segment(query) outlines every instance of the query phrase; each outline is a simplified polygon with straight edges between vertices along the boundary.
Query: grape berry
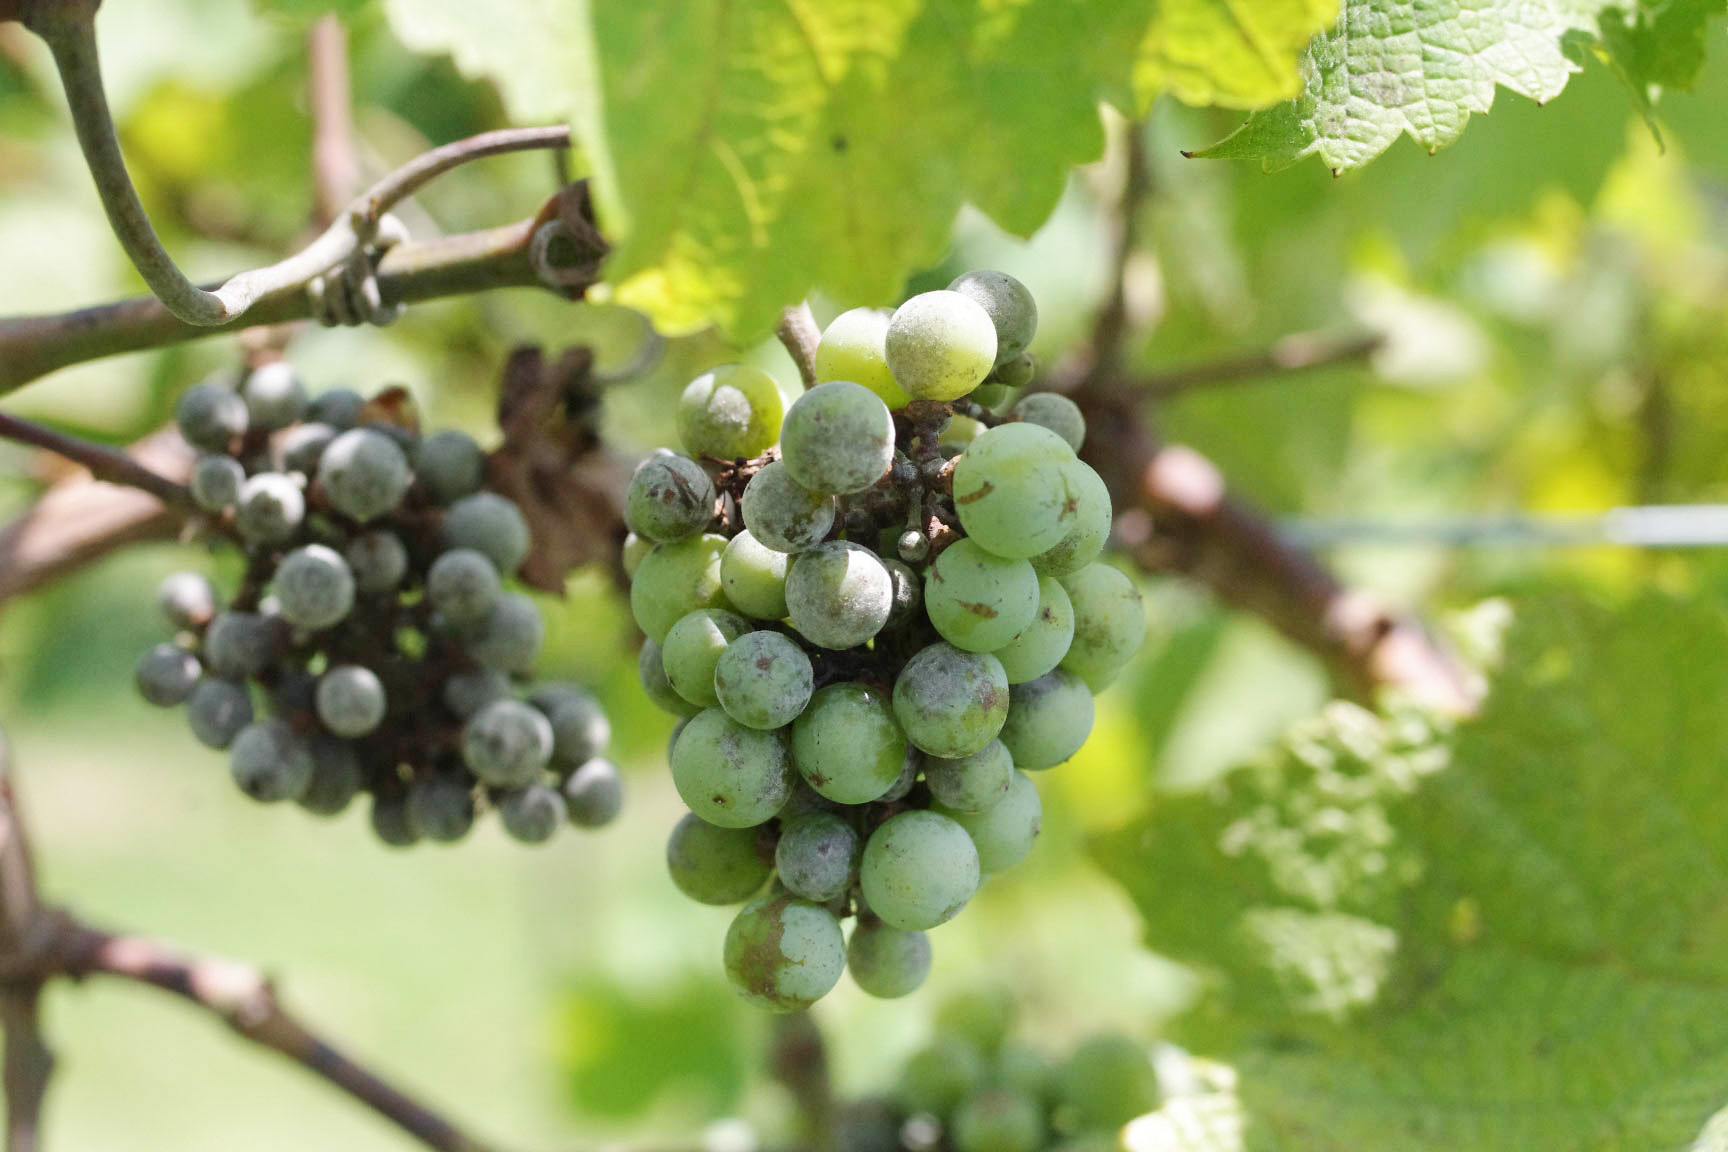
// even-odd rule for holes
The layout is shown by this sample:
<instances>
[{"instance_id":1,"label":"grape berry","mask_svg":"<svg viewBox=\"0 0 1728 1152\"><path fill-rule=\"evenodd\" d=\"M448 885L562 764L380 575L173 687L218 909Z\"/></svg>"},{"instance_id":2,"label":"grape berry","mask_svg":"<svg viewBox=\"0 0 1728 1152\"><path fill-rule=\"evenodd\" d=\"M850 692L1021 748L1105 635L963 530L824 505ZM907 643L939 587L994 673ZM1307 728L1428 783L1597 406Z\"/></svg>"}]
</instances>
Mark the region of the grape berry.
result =
<instances>
[{"instance_id":1,"label":"grape berry","mask_svg":"<svg viewBox=\"0 0 1728 1152\"><path fill-rule=\"evenodd\" d=\"M860 989L880 997L901 997L920 985L932 961L927 932L959 914L986 878L1023 860L1041 828L1041 801L1029 775L1072 758L1091 731L1093 695L1117 677L1144 638L1144 615L1132 580L1097 561L1112 523L1109 496L1095 472L1075 456L1085 434L1081 411L1062 395L1029 392L1000 417L1011 392L1031 380L1036 310L1023 285L1002 273L980 272L911 299L891 316L862 309L840 315L823 335L815 360L820 381L783 412L779 390L756 369L721 368L696 379L683 394L678 423L683 455L662 450L643 461L628 490L625 555L634 617L646 636L638 671L648 697L683 720L668 752L673 782L691 812L672 833L667 862L677 888L701 904L744 904L724 942L724 968L743 997L772 1011L798 1010L825 995L849 966ZM953 1121L961 1146L994 1147L1044 1124L1042 1114L989 1098ZM857 917L848 942L840 922Z\"/></svg>"},{"instance_id":2,"label":"grape berry","mask_svg":"<svg viewBox=\"0 0 1728 1152\"><path fill-rule=\"evenodd\" d=\"M363 791L372 795L372 827L387 845L461 839L481 812L496 809L507 834L527 844L545 841L563 824L600 827L618 815L623 793L617 769L603 758L611 732L598 702L575 684L517 685L535 660L545 630L537 606L505 585L529 552L528 525L512 501L484 489L486 454L472 438L454 429L422 437L346 389L311 398L289 365L276 361L253 370L237 390L206 382L187 391L177 408L181 433L204 452L193 469L194 498L245 550L245 575L226 607L207 577L180 572L164 582L158 601L177 637L144 653L135 672L141 696L160 707L185 705L194 737L209 747L228 750L235 784L259 802L293 801L321 817L340 813Z\"/></svg>"}]
</instances>

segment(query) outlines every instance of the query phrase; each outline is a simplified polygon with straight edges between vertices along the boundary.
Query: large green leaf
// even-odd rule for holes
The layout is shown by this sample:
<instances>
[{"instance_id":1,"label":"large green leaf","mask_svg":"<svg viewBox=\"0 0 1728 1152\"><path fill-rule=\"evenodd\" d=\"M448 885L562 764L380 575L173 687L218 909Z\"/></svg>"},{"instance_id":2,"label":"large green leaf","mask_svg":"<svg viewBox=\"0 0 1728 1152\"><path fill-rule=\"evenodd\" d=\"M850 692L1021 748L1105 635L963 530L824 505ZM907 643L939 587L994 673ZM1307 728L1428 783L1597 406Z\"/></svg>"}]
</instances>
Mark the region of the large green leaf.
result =
<instances>
[{"instance_id":1,"label":"large green leaf","mask_svg":"<svg viewBox=\"0 0 1728 1152\"><path fill-rule=\"evenodd\" d=\"M893 301L909 269L939 258L960 205L973 202L1009 231L1028 234L1050 215L1072 167L1102 154L1101 99L1140 110L1167 88L1192 101L1252 109L1294 93L1301 47L1336 14L1327 0L499 0L388 0L392 23L410 46L451 52L465 72L495 78L518 117L568 116L596 173L603 225L618 244L607 271L622 300L648 309L663 326L677 331L716 321L739 338L763 334L784 307L817 286L845 304Z\"/></svg>"},{"instance_id":2,"label":"large green leaf","mask_svg":"<svg viewBox=\"0 0 1728 1152\"><path fill-rule=\"evenodd\" d=\"M1570 600L1526 604L1507 639L1504 665L1484 714L1449 736L1410 716L1384 719L1342 704L1301 728L1267 761L1237 772L1212 791L1163 802L1149 822L1101 843L1098 855L1137 899L1151 947L1191 962L1215 978L1214 994L1187 1019L1185 1040L1236 1062L1250 1148L1393 1152L1682 1149L1728 1099L1728 708L1728 629L1719 610L1649 596L1616 612Z\"/></svg>"},{"instance_id":3,"label":"large green leaf","mask_svg":"<svg viewBox=\"0 0 1728 1152\"><path fill-rule=\"evenodd\" d=\"M1498 86L1543 103L1558 95L1579 66L1576 57L1584 43L1598 43L1642 103L1653 86L1686 87L1702 64L1707 19L1724 11L1723 0L1672 0L1648 5L1630 0L1347 0L1335 28L1317 37L1304 56L1302 91L1291 101L1252 115L1231 137L1194 154L1203 158L1256 159L1270 172L1317 154L1335 173L1359 167L1381 154L1404 133L1432 153L1456 141L1471 115L1489 112Z\"/></svg>"}]
</instances>

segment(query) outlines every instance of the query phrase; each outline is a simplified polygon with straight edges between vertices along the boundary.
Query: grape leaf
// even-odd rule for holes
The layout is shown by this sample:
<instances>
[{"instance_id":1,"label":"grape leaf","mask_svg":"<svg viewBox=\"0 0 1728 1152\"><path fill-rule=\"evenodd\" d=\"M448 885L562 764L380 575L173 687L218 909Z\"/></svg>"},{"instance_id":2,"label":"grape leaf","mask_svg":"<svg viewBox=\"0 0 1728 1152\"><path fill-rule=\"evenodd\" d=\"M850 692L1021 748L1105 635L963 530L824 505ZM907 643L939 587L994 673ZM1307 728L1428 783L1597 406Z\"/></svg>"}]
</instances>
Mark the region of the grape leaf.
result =
<instances>
[{"instance_id":1,"label":"grape leaf","mask_svg":"<svg viewBox=\"0 0 1728 1152\"><path fill-rule=\"evenodd\" d=\"M1506 639L1504 665L1483 715L1448 735L1409 715L1384 718L1341 704L1296 730L1272 758L1234 773L1209 792L1161 801L1148 821L1099 843L1099 859L1129 888L1145 919L1148 944L1211 973L1215 992L1183 1022L1184 1041L1235 1061L1250 1147L1313 1150L1633 1150L1685 1148L1728 1099L1728 793L1721 766L1728 741L1728 628L1717 608L1647 596L1615 611L1563 596L1524 606Z\"/></svg>"},{"instance_id":2,"label":"grape leaf","mask_svg":"<svg viewBox=\"0 0 1728 1152\"><path fill-rule=\"evenodd\" d=\"M517 118L568 117L593 171L602 223L616 247L607 271L621 301L645 308L669 331L718 322L738 339L764 334L785 307L817 286L845 304L892 302L910 268L939 258L958 208L971 201L1011 232L1027 234L1050 214L1074 165L1098 158L1104 145L1099 100L1142 111L1158 91L1243 108L1261 106L1295 92L1300 49L1336 12L1321 0L525 0L389 0L387 12L405 42L421 50L451 52L464 72L495 78Z\"/></svg>"}]
</instances>

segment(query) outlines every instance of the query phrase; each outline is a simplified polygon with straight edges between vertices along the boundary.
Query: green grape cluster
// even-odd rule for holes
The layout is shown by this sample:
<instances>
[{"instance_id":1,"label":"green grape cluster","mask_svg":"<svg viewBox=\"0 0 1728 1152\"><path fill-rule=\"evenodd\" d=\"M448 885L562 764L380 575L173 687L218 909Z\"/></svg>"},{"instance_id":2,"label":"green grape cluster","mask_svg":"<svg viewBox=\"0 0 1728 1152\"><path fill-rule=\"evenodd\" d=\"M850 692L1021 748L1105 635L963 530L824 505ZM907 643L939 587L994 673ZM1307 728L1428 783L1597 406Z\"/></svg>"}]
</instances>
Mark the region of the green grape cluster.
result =
<instances>
[{"instance_id":1,"label":"green grape cluster","mask_svg":"<svg viewBox=\"0 0 1728 1152\"><path fill-rule=\"evenodd\" d=\"M928 932L958 915L985 879L1023 860L1041 829L1041 798L1029 775L1071 759L1091 732L1094 694L1116 678L1145 636L1141 599L1131 579L1099 560L1113 520L1106 486L1076 454L1086 432L1080 410L1063 396L1030 391L1008 409L1009 392L1029 383L1036 312L1026 288L1002 273L978 272L909 300L891 315L861 309L840 315L823 334L815 359L819 381L783 411L780 388L761 370L733 365L702 375L683 392L677 419L683 454L661 450L641 463L628 489L624 556L634 617L646 636L638 668L647 695L683 720L668 751L673 781L691 813L673 832L667 859L676 886L702 904L744 904L724 942L725 969L742 996L770 1010L795 1011L826 995L847 968L865 993L896 998L918 987L932 962Z\"/></svg>"},{"instance_id":2,"label":"green grape cluster","mask_svg":"<svg viewBox=\"0 0 1728 1152\"><path fill-rule=\"evenodd\" d=\"M1067 1056L1057 1059L1013 1039L1014 1004L1000 991L975 989L946 1000L937 1010L935 1038L907 1058L889 1094L848 1104L841 1114L845 1146L896 1152L911 1148L948 1149L952 1152L1115 1152L1121 1145L1120 1130L1131 1121L1160 1107L1160 1090L1147 1046L1121 1033L1101 1033L1082 1040Z\"/></svg>"},{"instance_id":3,"label":"green grape cluster","mask_svg":"<svg viewBox=\"0 0 1728 1152\"><path fill-rule=\"evenodd\" d=\"M530 527L513 501L486 489L486 454L468 434L450 429L423 436L392 415L397 406L340 388L312 398L288 364L276 361L249 372L238 389L207 382L186 391L176 413L181 433L200 450L189 485L198 504L246 553L245 577L227 601L204 575L184 571L167 578L158 600L176 636L146 651L135 669L139 692L155 706L185 706L193 734L203 745L228 752L233 781L255 801L295 803L318 816L334 815L368 792L373 830L389 846L460 840L487 809L495 810L508 834L523 843L542 843L566 824L599 827L617 816L623 795L619 772L606 758L610 724L594 697L576 683L527 683L545 632L538 607L508 584L530 551Z\"/></svg>"}]
</instances>

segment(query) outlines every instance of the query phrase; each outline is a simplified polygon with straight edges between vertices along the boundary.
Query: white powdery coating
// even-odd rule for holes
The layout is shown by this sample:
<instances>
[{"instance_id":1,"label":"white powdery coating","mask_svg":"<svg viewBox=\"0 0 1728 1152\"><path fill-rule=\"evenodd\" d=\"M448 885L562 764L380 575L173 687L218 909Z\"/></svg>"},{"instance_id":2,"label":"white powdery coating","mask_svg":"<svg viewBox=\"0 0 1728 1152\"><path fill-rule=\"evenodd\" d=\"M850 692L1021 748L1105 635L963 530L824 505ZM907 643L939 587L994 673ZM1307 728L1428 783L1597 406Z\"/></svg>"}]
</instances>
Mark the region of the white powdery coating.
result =
<instances>
[{"instance_id":1,"label":"white powdery coating","mask_svg":"<svg viewBox=\"0 0 1728 1152\"><path fill-rule=\"evenodd\" d=\"M847 494L869 489L887 473L893 461L895 440L892 418L882 399L864 386L848 381L833 381L819 385L800 396L789 409L781 434L782 458L795 481L807 490L818 493Z\"/></svg>"},{"instance_id":2,"label":"white powdery coating","mask_svg":"<svg viewBox=\"0 0 1728 1152\"><path fill-rule=\"evenodd\" d=\"M238 461L224 455L205 454L197 459L189 485L195 502L206 511L219 512L237 503L241 488L245 481L245 470Z\"/></svg>"},{"instance_id":3,"label":"white powdery coating","mask_svg":"<svg viewBox=\"0 0 1728 1152\"><path fill-rule=\"evenodd\" d=\"M355 588L353 576L345 560L333 550L323 545L309 545L289 553L278 567L274 582L282 618L297 628L314 631L330 627L346 617L354 604Z\"/></svg>"},{"instance_id":4,"label":"white powdery coating","mask_svg":"<svg viewBox=\"0 0 1728 1152\"><path fill-rule=\"evenodd\" d=\"M319 718L327 729L338 737L357 738L373 732L382 721L386 712L386 698L382 683L370 669L357 665L342 665L328 670L319 680L315 694L315 707Z\"/></svg>"},{"instance_id":5,"label":"white powdery coating","mask_svg":"<svg viewBox=\"0 0 1728 1152\"><path fill-rule=\"evenodd\" d=\"M993 655L968 653L944 642L929 645L909 659L894 683L893 700L894 714L909 740L926 754L952 758L971 755L996 738L1007 716L1010 690L1001 664Z\"/></svg>"},{"instance_id":6,"label":"white powdery coating","mask_svg":"<svg viewBox=\"0 0 1728 1152\"><path fill-rule=\"evenodd\" d=\"M274 802L296 798L305 792L313 779L314 766L310 749L285 721L274 719L245 727L233 740L230 763L232 777L241 790L253 799L263 802Z\"/></svg>"},{"instance_id":7,"label":"white powdery coating","mask_svg":"<svg viewBox=\"0 0 1728 1152\"><path fill-rule=\"evenodd\" d=\"M621 773L611 761L596 757L581 765L563 784L563 793L569 820L580 827L592 828L604 826L616 818L623 806L623 782Z\"/></svg>"},{"instance_id":8,"label":"white powdery coating","mask_svg":"<svg viewBox=\"0 0 1728 1152\"><path fill-rule=\"evenodd\" d=\"M145 651L135 667L135 682L141 696L150 703L160 707L173 707L185 702L199 680L202 670L199 662L193 654L174 644L160 643Z\"/></svg>"},{"instance_id":9,"label":"white powdery coating","mask_svg":"<svg viewBox=\"0 0 1728 1152\"><path fill-rule=\"evenodd\" d=\"M969 297L981 306L989 317L999 340L994 363L999 366L1017 357L1030 343L1037 330L1037 308L1030 291L1017 279L1005 273L992 270L977 270L962 274L949 285L949 290Z\"/></svg>"},{"instance_id":10,"label":"white powdery coating","mask_svg":"<svg viewBox=\"0 0 1728 1152\"><path fill-rule=\"evenodd\" d=\"M748 483L741 502L741 511L745 525L756 539L765 546L784 553L797 553L813 547L824 539L833 526L837 505L833 497L812 493L798 485L781 460L764 466Z\"/></svg>"},{"instance_id":11,"label":"white powdery coating","mask_svg":"<svg viewBox=\"0 0 1728 1152\"><path fill-rule=\"evenodd\" d=\"M471 548L484 553L503 574L514 573L528 556L531 543L530 530L521 512L512 501L495 493L482 491L458 500L445 514L443 533L447 548Z\"/></svg>"},{"instance_id":12,"label":"white powdery coating","mask_svg":"<svg viewBox=\"0 0 1728 1152\"><path fill-rule=\"evenodd\" d=\"M697 377L685 388L678 403L677 418L680 440L688 453L726 459L753 457L773 445L780 431L784 405L778 386L770 375L750 365L721 365Z\"/></svg>"},{"instance_id":13,"label":"white powdery coating","mask_svg":"<svg viewBox=\"0 0 1728 1152\"><path fill-rule=\"evenodd\" d=\"M524 787L510 790L498 796L494 802L502 824L511 837L523 843L541 843L549 840L567 818L568 812L564 798L557 790L541 784L531 784Z\"/></svg>"},{"instance_id":14,"label":"white powdery coating","mask_svg":"<svg viewBox=\"0 0 1728 1152\"><path fill-rule=\"evenodd\" d=\"M552 682L540 685L530 694L529 702L547 717L554 734L554 762L569 766L578 766L605 752L611 736L609 720L600 704L587 690L573 683Z\"/></svg>"},{"instance_id":15,"label":"white powdery coating","mask_svg":"<svg viewBox=\"0 0 1728 1152\"><path fill-rule=\"evenodd\" d=\"M426 438L417 445L414 452L414 472L418 481L435 503L448 505L479 490L484 480L485 454L473 437L459 430L446 429Z\"/></svg>"},{"instance_id":16,"label":"white powdery coating","mask_svg":"<svg viewBox=\"0 0 1728 1152\"><path fill-rule=\"evenodd\" d=\"M550 725L538 711L519 701L504 699L488 704L472 715L464 725L461 746L463 759L475 776L485 783L499 787L513 787L528 784L546 767L552 752L552 735Z\"/></svg>"},{"instance_id":17,"label":"white powdery coating","mask_svg":"<svg viewBox=\"0 0 1728 1152\"><path fill-rule=\"evenodd\" d=\"M220 453L226 452L231 441L245 432L247 425L247 408L244 400L234 391L211 384L201 383L189 388L181 397L176 406L176 423L183 437L194 446L209 452Z\"/></svg>"},{"instance_id":18,"label":"white powdery coating","mask_svg":"<svg viewBox=\"0 0 1728 1152\"><path fill-rule=\"evenodd\" d=\"M1001 740L997 739L978 752L955 760L929 756L924 764L925 779L933 798L945 808L965 812L981 812L1003 799L1008 794L1015 765L1010 753Z\"/></svg>"},{"instance_id":19,"label":"white powdery coating","mask_svg":"<svg viewBox=\"0 0 1728 1152\"><path fill-rule=\"evenodd\" d=\"M754 827L775 816L790 797L795 776L784 733L759 731L740 725L719 708L710 708L693 718L672 749L671 766L675 787L688 807L705 821L724 827Z\"/></svg>"},{"instance_id":20,"label":"white powdery coating","mask_svg":"<svg viewBox=\"0 0 1728 1152\"><path fill-rule=\"evenodd\" d=\"M526 672L533 664L544 638L545 626L538 609L531 600L521 595L507 594L499 599L483 619L463 632L462 637L470 654L482 665L503 673Z\"/></svg>"},{"instance_id":21,"label":"white powdery coating","mask_svg":"<svg viewBox=\"0 0 1728 1152\"><path fill-rule=\"evenodd\" d=\"M834 987L845 967L845 942L837 921L824 907L805 901L782 897L756 901L742 909L729 928L723 950L725 969L737 992L753 1004L779 1013L809 1007Z\"/></svg>"},{"instance_id":22,"label":"white powdery coating","mask_svg":"<svg viewBox=\"0 0 1728 1152\"><path fill-rule=\"evenodd\" d=\"M981 878L978 852L966 830L949 818L934 812L913 810L891 818L874 831L866 844L861 869L861 887L871 910L887 924L910 931L934 928L956 916L975 893Z\"/></svg>"},{"instance_id":23,"label":"white powdery coating","mask_svg":"<svg viewBox=\"0 0 1728 1152\"><path fill-rule=\"evenodd\" d=\"M318 464L318 480L331 504L338 511L363 523L388 513L398 505L412 481L412 471L402 449L389 437L372 429L358 428L341 434L326 447Z\"/></svg>"},{"instance_id":24,"label":"white powdery coating","mask_svg":"<svg viewBox=\"0 0 1728 1152\"><path fill-rule=\"evenodd\" d=\"M363 593L376 595L394 592L406 576L409 560L405 547L395 533L379 530L361 534L350 541L343 551L353 573L358 589Z\"/></svg>"},{"instance_id":25,"label":"white powdery coating","mask_svg":"<svg viewBox=\"0 0 1728 1152\"><path fill-rule=\"evenodd\" d=\"M1090 690L1078 675L1060 668L1041 677L1012 687L1009 714L999 738L1010 754L1015 765L1025 771L1048 769L1066 761L1079 751L1090 733L1094 718L1094 708Z\"/></svg>"},{"instance_id":26,"label":"white powdery coating","mask_svg":"<svg viewBox=\"0 0 1728 1152\"><path fill-rule=\"evenodd\" d=\"M305 509L304 496L298 483L286 475L275 473L263 473L246 480L240 487L237 498L236 526L248 542L258 544L282 544L293 538L304 519Z\"/></svg>"},{"instance_id":27,"label":"white powdery coating","mask_svg":"<svg viewBox=\"0 0 1728 1152\"><path fill-rule=\"evenodd\" d=\"M1039 602L1038 575L1024 559L1005 559L988 552L971 539L962 538L943 551L929 567L924 590L924 608L932 624L943 638L958 648L975 652L991 652L1008 644L1036 619Z\"/></svg>"},{"instance_id":28,"label":"white powdery coating","mask_svg":"<svg viewBox=\"0 0 1728 1152\"><path fill-rule=\"evenodd\" d=\"M267 617L254 613L226 611L212 619L204 637L203 648L205 662L216 675L237 680L259 675L277 658L280 637L275 624Z\"/></svg>"},{"instance_id":29,"label":"white powdery coating","mask_svg":"<svg viewBox=\"0 0 1728 1152\"><path fill-rule=\"evenodd\" d=\"M634 470L626 496L625 517L632 530L658 542L670 542L701 534L713 517L716 495L712 480L700 464L684 456L668 453L648 457Z\"/></svg>"},{"instance_id":30,"label":"white powdery coating","mask_svg":"<svg viewBox=\"0 0 1728 1152\"><path fill-rule=\"evenodd\" d=\"M193 689L187 701L187 715L190 728L200 743L218 750L228 748L240 731L253 720L253 711L249 695L243 686L218 678L204 677Z\"/></svg>"},{"instance_id":31,"label":"white powdery coating","mask_svg":"<svg viewBox=\"0 0 1728 1152\"><path fill-rule=\"evenodd\" d=\"M794 642L778 632L756 631L739 636L722 653L714 669L714 686L720 706L737 722L759 730L771 730L792 722L807 707L813 688L813 669L808 655Z\"/></svg>"},{"instance_id":32,"label":"white powdery coating","mask_svg":"<svg viewBox=\"0 0 1728 1152\"><path fill-rule=\"evenodd\" d=\"M776 870L785 887L797 896L824 904L841 896L850 882L860 846L857 832L840 817L832 813L815 812L784 823L776 851Z\"/></svg>"},{"instance_id":33,"label":"white powdery coating","mask_svg":"<svg viewBox=\"0 0 1728 1152\"><path fill-rule=\"evenodd\" d=\"M893 605L893 581L886 568L871 551L849 541L832 541L818 545L796 557L788 574L785 589L789 616L794 627L811 642L825 648L840 650L867 643L886 623Z\"/></svg>"},{"instance_id":34,"label":"white powdery coating","mask_svg":"<svg viewBox=\"0 0 1728 1152\"><path fill-rule=\"evenodd\" d=\"M945 808L938 804L932 810L949 818L966 830L976 848L980 866L985 874L999 873L1017 864L1027 856L1041 830L1042 807L1039 793L1028 776L1016 770L1006 797L981 813L965 813Z\"/></svg>"},{"instance_id":35,"label":"white powdery coating","mask_svg":"<svg viewBox=\"0 0 1728 1152\"><path fill-rule=\"evenodd\" d=\"M997 349L996 329L984 307L965 295L949 291L935 291L913 296L896 310L889 324L885 339L886 361L899 386L916 399L953 401L972 391L993 370Z\"/></svg>"},{"instance_id":36,"label":"white powdery coating","mask_svg":"<svg viewBox=\"0 0 1728 1152\"><path fill-rule=\"evenodd\" d=\"M503 591L498 571L485 555L473 549L454 549L439 556L429 568L426 580L426 597L434 610L456 625L463 626L475 623L492 611Z\"/></svg>"},{"instance_id":37,"label":"white powdery coating","mask_svg":"<svg viewBox=\"0 0 1728 1152\"><path fill-rule=\"evenodd\" d=\"M250 372L242 383L240 391L247 408L250 429L272 431L286 427L300 420L307 406L307 394L297 374L287 362L278 360L261 365Z\"/></svg>"},{"instance_id":38,"label":"white powdery coating","mask_svg":"<svg viewBox=\"0 0 1728 1152\"><path fill-rule=\"evenodd\" d=\"M1045 427L1060 436L1076 452L1080 451L1087 430L1084 417L1079 408L1071 399L1058 393L1044 392L1033 392L1024 396L1014 405L1013 414L1020 421Z\"/></svg>"}]
</instances>

